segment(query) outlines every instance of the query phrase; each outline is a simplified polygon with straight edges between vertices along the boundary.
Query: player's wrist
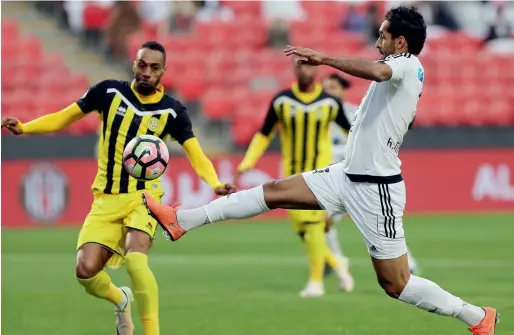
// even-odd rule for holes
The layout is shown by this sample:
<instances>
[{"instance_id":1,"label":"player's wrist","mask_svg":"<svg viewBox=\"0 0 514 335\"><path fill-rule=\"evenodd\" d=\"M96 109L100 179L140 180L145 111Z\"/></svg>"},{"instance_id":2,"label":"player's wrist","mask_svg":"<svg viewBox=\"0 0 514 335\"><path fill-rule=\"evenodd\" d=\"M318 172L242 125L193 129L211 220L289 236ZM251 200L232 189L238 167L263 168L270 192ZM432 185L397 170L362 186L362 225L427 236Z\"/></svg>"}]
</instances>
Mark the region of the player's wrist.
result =
<instances>
[{"instance_id":1,"label":"player's wrist","mask_svg":"<svg viewBox=\"0 0 514 335\"><path fill-rule=\"evenodd\" d=\"M320 54L320 61L321 65L329 65L330 61L330 60L332 57L325 54Z\"/></svg>"}]
</instances>

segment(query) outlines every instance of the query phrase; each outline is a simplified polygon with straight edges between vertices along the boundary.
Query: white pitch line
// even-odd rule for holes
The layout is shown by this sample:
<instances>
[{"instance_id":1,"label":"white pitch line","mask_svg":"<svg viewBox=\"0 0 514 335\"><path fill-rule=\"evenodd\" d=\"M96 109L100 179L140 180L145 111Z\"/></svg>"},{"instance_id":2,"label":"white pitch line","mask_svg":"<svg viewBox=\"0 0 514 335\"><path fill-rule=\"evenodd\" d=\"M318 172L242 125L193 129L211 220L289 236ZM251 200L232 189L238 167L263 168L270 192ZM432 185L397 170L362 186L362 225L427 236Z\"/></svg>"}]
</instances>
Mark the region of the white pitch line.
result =
<instances>
[{"instance_id":1,"label":"white pitch line","mask_svg":"<svg viewBox=\"0 0 514 335\"><path fill-rule=\"evenodd\" d=\"M237 254L231 255L195 255L179 256L158 254L160 255L150 255L149 259L151 264L176 266L198 266L221 265L253 266L295 266L308 264L305 256L285 256L265 254L260 255L256 254L246 255ZM436 259L418 258L418 262L423 267L448 268L481 268L514 267L514 261L504 260L441 259ZM35 255L2 253L2 260L4 264L11 263L66 263L75 261L75 256L72 252L70 255L56 254L36 254ZM355 266L371 266L371 259L359 257L357 258L350 258L350 265Z\"/></svg>"}]
</instances>

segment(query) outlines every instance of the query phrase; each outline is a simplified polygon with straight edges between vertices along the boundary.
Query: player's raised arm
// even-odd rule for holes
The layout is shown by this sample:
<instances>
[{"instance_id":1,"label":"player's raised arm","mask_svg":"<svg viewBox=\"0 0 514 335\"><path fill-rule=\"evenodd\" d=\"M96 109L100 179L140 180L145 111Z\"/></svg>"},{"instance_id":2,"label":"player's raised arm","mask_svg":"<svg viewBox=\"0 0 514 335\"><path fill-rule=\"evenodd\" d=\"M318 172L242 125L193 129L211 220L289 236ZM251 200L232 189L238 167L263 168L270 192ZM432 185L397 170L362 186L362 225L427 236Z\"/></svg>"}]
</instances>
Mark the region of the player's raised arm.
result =
<instances>
[{"instance_id":1,"label":"player's raised arm","mask_svg":"<svg viewBox=\"0 0 514 335\"><path fill-rule=\"evenodd\" d=\"M104 93L102 83L102 82L89 89L87 93L79 100L60 111L42 116L24 124L14 117L5 117L2 121L2 127L5 127L15 135L26 134L41 134L57 132L69 126L83 117L88 113L94 110L100 110L99 102L101 101L101 93Z\"/></svg>"},{"instance_id":2,"label":"player's raised arm","mask_svg":"<svg viewBox=\"0 0 514 335\"><path fill-rule=\"evenodd\" d=\"M185 106L180 106L183 111L178 112L176 119L173 120L170 125L169 130L170 135L181 144L193 168L199 177L214 189L215 193L219 195L224 195L232 193L236 191L236 189L233 185L221 183L219 179L212 163L206 156L203 151L198 140L193 134L191 121L185 110Z\"/></svg>"},{"instance_id":3,"label":"player's raised arm","mask_svg":"<svg viewBox=\"0 0 514 335\"><path fill-rule=\"evenodd\" d=\"M260 131L255 134L251 142L243 160L239 165L237 169L238 174L242 173L254 167L254 166L267 149L272 139L276 129L276 125L278 121L277 115L273 105L273 101L272 101L269 108L263 125Z\"/></svg>"},{"instance_id":4,"label":"player's raised arm","mask_svg":"<svg viewBox=\"0 0 514 335\"><path fill-rule=\"evenodd\" d=\"M296 55L298 58L297 63L315 66L322 65L327 65L342 71L350 75L361 78L378 82L389 80L392 76L392 70L390 66L381 62L377 62L365 59L355 58L342 58L329 56L307 48L292 46L288 46L284 51L287 56Z\"/></svg>"}]
</instances>

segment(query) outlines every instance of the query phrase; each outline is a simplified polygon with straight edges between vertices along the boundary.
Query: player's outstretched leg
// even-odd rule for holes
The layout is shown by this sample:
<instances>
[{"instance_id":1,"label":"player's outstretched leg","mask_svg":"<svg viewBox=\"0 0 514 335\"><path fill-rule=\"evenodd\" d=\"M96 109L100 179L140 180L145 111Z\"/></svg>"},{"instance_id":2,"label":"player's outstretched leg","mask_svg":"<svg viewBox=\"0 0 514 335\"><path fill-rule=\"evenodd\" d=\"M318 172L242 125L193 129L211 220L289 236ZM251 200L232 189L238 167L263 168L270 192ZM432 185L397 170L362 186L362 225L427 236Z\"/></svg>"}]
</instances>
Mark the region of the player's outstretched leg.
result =
<instances>
[{"instance_id":1,"label":"player's outstretched leg","mask_svg":"<svg viewBox=\"0 0 514 335\"><path fill-rule=\"evenodd\" d=\"M303 176L299 174L283 179L269 182L254 188L237 192L227 196L219 198L201 207L188 210L180 210L176 207L165 206L153 199L149 193L143 193L143 202L151 216L155 218L172 240L177 240L188 231L202 225L232 219L243 219L253 217L277 208L290 209L310 209L317 210L321 209L314 195L307 185Z\"/></svg>"},{"instance_id":2,"label":"player's outstretched leg","mask_svg":"<svg viewBox=\"0 0 514 335\"><path fill-rule=\"evenodd\" d=\"M140 317L144 330L144 335L159 335L159 331L158 289L156 280L148 264L148 258L147 254L152 242L152 238L145 232L129 228L126 238L125 245L126 252L125 259L125 267L131 279L132 287L135 299L138 305L138 309Z\"/></svg>"},{"instance_id":3,"label":"player's outstretched leg","mask_svg":"<svg viewBox=\"0 0 514 335\"><path fill-rule=\"evenodd\" d=\"M117 335L132 335L134 331L134 326L131 317L130 310L130 306L132 299L132 291L127 287L118 288L112 282L110 277L103 269L108 260L113 255L111 251L95 243L86 243L80 247L77 253L76 276L78 281L84 288L86 292L96 297L104 299L115 305Z\"/></svg>"},{"instance_id":4,"label":"player's outstretched leg","mask_svg":"<svg viewBox=\"0 0 514 335\"><path fill-rule=\"evenodd\" d=\"M392 297L432 313L448 316L452 316L466 323L473 335L495 335L495 325L499 320L499 315L495 309L487 307L482 308L470 304L444 290L432 281L410 274L407 255L406 254L394 259L377 259L372 257L373 264L377 275L378 280L381 286L388 295Z\"/></svg>"}]
</instances>

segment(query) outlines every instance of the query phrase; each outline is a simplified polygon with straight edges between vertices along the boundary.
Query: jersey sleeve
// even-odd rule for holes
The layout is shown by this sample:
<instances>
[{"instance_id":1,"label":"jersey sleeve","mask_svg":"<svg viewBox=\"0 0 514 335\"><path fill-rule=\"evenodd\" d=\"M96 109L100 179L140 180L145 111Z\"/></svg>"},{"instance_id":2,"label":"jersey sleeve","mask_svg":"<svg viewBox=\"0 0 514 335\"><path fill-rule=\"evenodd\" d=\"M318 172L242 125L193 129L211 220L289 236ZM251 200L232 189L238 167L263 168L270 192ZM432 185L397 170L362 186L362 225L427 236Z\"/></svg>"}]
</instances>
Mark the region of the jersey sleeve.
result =
<instances>
[{"instance_id":1,"label":"jersey sleeve","mask_svg":"<svg viewBox=\"0 0 514 335\"><path fill-rule=\"evenodd\" d=\"M273 100L270 104L267 114L265 118L264 123L260 131L263 135L267 136L271 135L277 122L278 122L278 118L273 105L274 99Z\"/></svg>"},{"instance_id":2,"label":"jersey sleeve","mask_svg":"<svg viewBox=\"0 0 514 335\"><path fill-rule=\"evenodd\" d=\"M350 123L345 114L343 105L337 100L336 100L338 107L338 112L335 119L335 123L338 125L343 129L348 132L350 132L349 131L351 127Z\"/></svg>"},{"instance_id":3,"label":"jersey sleeve","mask_svg":"<svg viewBox=\"0 0 514 335\"><path fill-rule=\"evenodd\" d=\"M389 56L381 62L390 66L392 70L392 76L389 80L393 82L398 82L402 80L404 76L405 71L408 65L410 54L398 54Z\"/></svg>"},{"instance_id":4,"label":"jersey sleeve","mask_svg":"<svg viewBox=\"0 0 514 335\"><path fill-rule=\"evenodd\" d=\"M93 111L98 111L98 113L102 113L102 106L106 95L107 85L106 81L102 81L91 87L88 90L77 102L78 105L84 114L87 114Z\"/></svg>"},{"instance_id":5,"label":"jersey sleeve","mask_svg":"<svg viewBox=\"0 0 514 335\"><path fill-rule=\"evenodd\" d=\"M176 107L176 117L170 116L168 119L168 134L181 145L186 141L191 138L195 137L193 132L191 119L187 113L187 108L183 105L179 103Z\"/></svg>"}]
</instances>

